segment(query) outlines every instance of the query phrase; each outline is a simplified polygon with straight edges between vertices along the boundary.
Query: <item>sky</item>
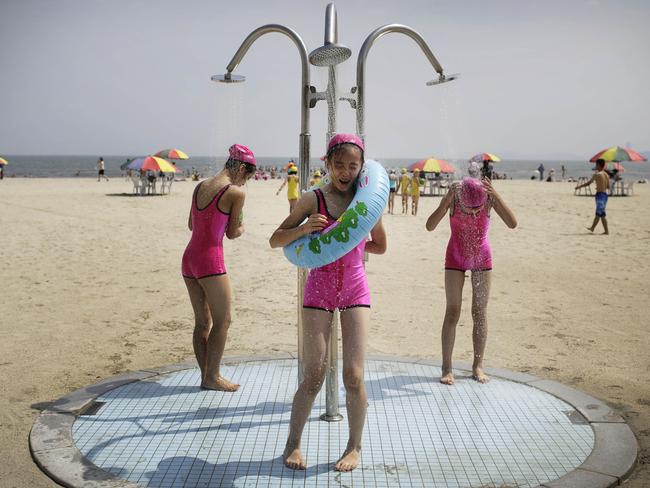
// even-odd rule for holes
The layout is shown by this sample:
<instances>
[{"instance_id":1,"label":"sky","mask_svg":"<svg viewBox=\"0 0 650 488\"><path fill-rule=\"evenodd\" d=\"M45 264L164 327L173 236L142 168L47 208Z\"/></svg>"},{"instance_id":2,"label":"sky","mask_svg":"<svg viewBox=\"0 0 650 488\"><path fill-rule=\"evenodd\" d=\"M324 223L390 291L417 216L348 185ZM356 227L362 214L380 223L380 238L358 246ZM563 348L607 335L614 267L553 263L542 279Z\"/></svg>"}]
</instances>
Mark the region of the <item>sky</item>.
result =
<instances>
[{"instance_id":1,"label":"sky","mask_svg":"<svg viewBox=\"0 0 650 488\"><path fill-rule=\"evenodd\" d=\"M248 80L236 85L216 84L209 77L222 73L245 37L260 25L275 23L290 27L301 36L309 52L323 44L326 2L301 0L240 0L232 3L219 0L0 0L0 154L73 154L134 155L149 154L166 147L177 147L192 155L222 156L234 141L248 145L260 156L297 156L300 130L301 63L298 49L288 37L277 33L265 34L253 44L235 72ZM356 61L363 40L379 26L401 22L419 32L448 74L461 73L458 80L431 88L425 84L437 75L417 45L405 35L392 33L378 39L367 54L365 124L367 154L377 158L420 157L465 158L482 151L514 159L587 159L606 146L628 145L639 151L650 151L650 1L618 1L430 0L357 0L337 2L339 42L352 49L352 57L338 67L338 87L342 95L356 85ZM327 114L325 101L310 110L312 157L324 152ZM355 113L347 102L338 103L337 130L343 133L355 131ZM320 92L327 87L327 68L311 67L311 84Z\"/></svg>"}]
</instances>

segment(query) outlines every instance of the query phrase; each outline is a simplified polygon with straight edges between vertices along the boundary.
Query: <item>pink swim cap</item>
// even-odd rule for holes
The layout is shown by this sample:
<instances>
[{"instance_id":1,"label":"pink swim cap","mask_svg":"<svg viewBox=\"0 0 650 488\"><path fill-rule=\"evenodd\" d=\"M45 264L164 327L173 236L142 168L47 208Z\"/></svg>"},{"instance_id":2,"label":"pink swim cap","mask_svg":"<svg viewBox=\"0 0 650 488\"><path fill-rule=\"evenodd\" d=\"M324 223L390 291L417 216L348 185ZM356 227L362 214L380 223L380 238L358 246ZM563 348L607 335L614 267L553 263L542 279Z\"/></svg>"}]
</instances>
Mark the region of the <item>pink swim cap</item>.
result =
<instances>
[{"instance_id":1,"label":"pink swim cap","mask_svg":"<svg viewBox=\"0 0 650 488\"><path fill-rule=\"evenodd\" d=\"M233 144L229 149L229 155L231 159L256 166L256 160L254 155L252 151L247 147L243 145L237 144Z\"/></svg>"},{"instance_id":2,"label":"pink swim cap","mask_svg":"<svg viewBox=\"0 0 650 488\"><path fill-rule=\"evenodd\" d=\"M487 200L487 193L482 183L477 179L469 177L464 177L460 189L460 197L462 204L466 207L475 208L482 206Z\"/></svg>"},{"instance_id":3,"label":"pink swim cap","mask_svg":"<svg viewBox=\"0 0 650 488\"><path fill-rule=\"evenodd\" d=\"M333 136L330 140L327 147L327 156L329 156L333 149L342 144L352 144L358 147L363 153L365 149L363 142L359 137L353 134L349 134L341 133Z\"/></svg>"}]
</instances>

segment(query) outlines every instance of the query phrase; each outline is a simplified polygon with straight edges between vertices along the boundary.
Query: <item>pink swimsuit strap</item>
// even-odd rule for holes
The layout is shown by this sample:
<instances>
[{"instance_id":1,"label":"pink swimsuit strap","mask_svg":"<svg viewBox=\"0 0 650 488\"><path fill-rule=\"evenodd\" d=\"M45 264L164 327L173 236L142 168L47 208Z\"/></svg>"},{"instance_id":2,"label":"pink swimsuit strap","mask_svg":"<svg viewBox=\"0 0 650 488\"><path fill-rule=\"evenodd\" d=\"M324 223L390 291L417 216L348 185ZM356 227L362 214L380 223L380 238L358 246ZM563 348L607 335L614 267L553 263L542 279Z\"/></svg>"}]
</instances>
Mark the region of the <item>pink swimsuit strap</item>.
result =
<instances>
[{"instance_id":1,"label":"pink swimsuit strap","mask_svg":"<svg viewBox=\"0 0 650 488\"><path fill-rule=\"evenodd\" d=\"M325 271L333 271L341 267L359 267L363 268L363 256L365 249L365 238L354 248L346 254L334 262L316 269L319 269ZM326 201L321 189L314 189L318 202L318 212L327 218L327 228L338 219L331 215L327 208Z\"/></svg>"}]
</instances>

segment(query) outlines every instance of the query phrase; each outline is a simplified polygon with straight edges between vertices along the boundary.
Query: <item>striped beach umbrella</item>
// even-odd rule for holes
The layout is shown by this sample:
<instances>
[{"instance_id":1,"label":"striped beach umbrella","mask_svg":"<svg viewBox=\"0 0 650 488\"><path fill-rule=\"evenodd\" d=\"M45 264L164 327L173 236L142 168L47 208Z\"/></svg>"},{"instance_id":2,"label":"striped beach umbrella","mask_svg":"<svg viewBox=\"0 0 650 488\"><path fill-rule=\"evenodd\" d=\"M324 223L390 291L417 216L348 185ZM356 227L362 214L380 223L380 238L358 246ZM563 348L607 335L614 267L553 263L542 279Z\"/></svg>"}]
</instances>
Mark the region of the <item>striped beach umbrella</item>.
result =
<instances>
[{"instance_id":1,"label":"striped beach umbrella","mask_svg":"<svg viewBox=\"0 0 650 488\"><path fill-rule=\"evenodd\" d=\"M181 172L181 170L165 159L154 156L148 156L135 159L126 167L133 170L144 170L161 171L167 173Z\"/></svg>"},{"instance_id":2,"label":"striped beach umbrella","mask_svg":"<svg viewBox=\"0 0 650 488\"><path fill-rule=\"evenodd\" d=\"M634 161L639 162L648 160L635 151L629 148L623 148L619 146L614 146L607 149L602 150L592 157L589 161L595 163L599 158L609 162Z\"/></svg>"},{"instance_id":3,"label":"striped beach umbrella","mask_svg":"<svg viewBox=\"0 0 650 488\"><path fill-rule=\"evenodd\" d=\"M496 162L500 162L501 160L499 157L493 154L489 153L481 153L473 156L469 161L472 162L481 163L485 161Z\"/></svg>"},{"instance_id":4,"label":"striped beach umbrella","mask_svg":"<svg viewBox=\"0 0 650 488\"><path fill-rule=\"evenodd\" d=\"M4 166L9 164L9 162L8 161L1 157L0 158L0 166Z\"/></svg>"},{"instance_id":5,"label":"striped beach umbrella","mask_svg":"<svg viewBox=\"0 0 650 488\"><path fill-rule=\"evenodd\" d=\"M168 159L172 159L185 160L189 159L189 156L181 150L173 148L174 149L167 149L157 152L155 156Z\"/></svg>"},{"instance_id":6,"label":"striped beach umbrella","mask_svg":"<svg viewBox=\"0 0 650 488\"><path fill-rule=\"evenodd\" d=\"M445 160L432 158L428 158L430 159L421 160L411 164L408 168L411 172L418 168L421 172L438 173L454 173L455 169L452 165Z\"/></svg>"},{"instance_id":7,"label":"striped beach umbrella","mask_svg":"<svg viewBox=\"0 0 650 488\"><path fill-rule=\"evenodd\" d=\"M609 171L613 171L615 170L621 173L625 171L625 169L620 163L616 162L608 162L606 165L606 169Z\"/></svg>"}]
</instances>

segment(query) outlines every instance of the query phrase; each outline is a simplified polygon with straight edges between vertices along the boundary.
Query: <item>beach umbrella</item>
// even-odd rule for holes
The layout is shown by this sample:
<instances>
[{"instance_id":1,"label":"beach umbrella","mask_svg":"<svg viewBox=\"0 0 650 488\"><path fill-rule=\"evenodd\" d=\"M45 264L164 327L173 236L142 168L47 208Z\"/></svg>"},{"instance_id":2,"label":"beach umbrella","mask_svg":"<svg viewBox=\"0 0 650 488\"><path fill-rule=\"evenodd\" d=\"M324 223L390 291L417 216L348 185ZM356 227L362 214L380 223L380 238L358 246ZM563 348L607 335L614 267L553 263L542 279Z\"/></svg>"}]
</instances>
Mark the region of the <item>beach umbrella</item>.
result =
<instances>
[{"instance_id":1,"label":"beach umbrella","mask_svg":"<svg viewBox=\"0 0 650 488\"><path fill-rule=\"evenodd\" d=\"M643 156L629 148L623 148L619 146L615 146L602 150L592 157L589 161L595 163L598 159L602 159L608 162L635 161L637 162L644 161L648 161Z\"/></svg>"},{"instance_id":2,"label":"beach umbrella","mask_svg":"<svg viewBox=\"0 0 650 488\"><path fill-rule=\"evenodd\" d=\"M180 169L168 161L162 158L154 156L149 156L145 157L141 157L133 160L127 167L127 168L135 170L147 170L167 172L172 173L181 171Z\"/></svg>"},{"instance_id":3,"label":"beach umbrella","mask_svg":"<svg viewBox=\"0 0 650 488\"><path fill-rule=\"evenodd\" d=\"M0 166L4 166L9 164L8 161L1 157L0 158Z\"/></svg>"},{"instance_id":4,"label":"beach umbrella","mask_svg":"<svg viewBox=\"0 0 650 488\"><path fill-rule=\"evenodd\" d=\"M169 159L187 160L190 157L185 153L178 149L173 148L171 149L166 149L158 152L153 156Z\"/></svg>"},{"instance_id":5,"label":"beach umbrella","mask_svg":"<svg viewBox=\"0 0 650 488\"><path fill-rule=\"evenodd\" d=\"M455 168L451 164L446 161L441 159L429 158L430 159L422 160L418 161L410 165L408 168L411 172L418 168L421 172L438 173L455 173Z\"/></svg>"},{"instance_id":6,"label":"beach umbrella","mask_svg":"<svg viewBox=\"0 0 650 488\"><path fill-rule=\"evenodd\" d=\"M130 169L128 167L131 162L134 161L134 158L127 158L125 162L120 165L120 170Z\"/></svg>"},{"instance_id":7,"label":"beach umbrella","mask_svg":"<svg viewBox=\"0 0 650 488\"><path fill-rule=\"evenodd\" d=\"M499 157L493 154L489 153L481 153L473 156L469 161L472 162L481 163L485 161L496 162L500 162L501 160Z\"/></svg>"},{"instance_id":8,"label":"beach umbrella","mask_svg":"<svg viewBox=\"0 0 650 488\"><path fill-rule=\"evenodd\" d=\"M625 169L620 163L616 162L608 162L605 168L609 171L613 171L615 170L621 173L625 171Z\"/></svg>"}]
</instances>

